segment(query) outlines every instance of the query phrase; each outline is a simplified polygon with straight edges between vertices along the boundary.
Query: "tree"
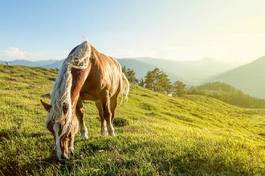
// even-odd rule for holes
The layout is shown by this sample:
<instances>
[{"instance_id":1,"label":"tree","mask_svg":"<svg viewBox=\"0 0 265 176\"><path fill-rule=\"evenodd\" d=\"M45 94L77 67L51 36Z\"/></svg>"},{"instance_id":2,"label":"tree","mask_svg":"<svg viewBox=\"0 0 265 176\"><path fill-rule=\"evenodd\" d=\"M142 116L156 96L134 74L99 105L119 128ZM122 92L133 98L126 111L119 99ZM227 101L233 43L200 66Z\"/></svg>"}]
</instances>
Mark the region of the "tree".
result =
<instances>
[{"instance_id":1,"label":"tree","mask_svg":"<svg viewBox=\"0 0 265 176\"><path fill-rule=\"evenodd\" d=\"M173 85L173 90L175 95L179 96L183 96L186 92L186 86L184 82L177 80L179 81L176 81Z\"/></svg>"},{"instance_id":2,"label":"tree","mask_svg":"<svg viewBox=\"0 0 265 176\"><path fill-rule=\"evenodd\" d=\"M149 71L148 71L145 77L145 79L144 84L146 88L151 90L156 91L157 81L157 79L160 73L160 70L157 68L153 69L155 70Z\"/></svg>"},{"instance_id":3,"label":"tree","mask_svg":"<svg viewBox=\"0 0 265 176\"><path fill-rule=\"evenodd\" d=\"M127 68L124 66L123 65L122 70L123 72L127 78L130 83L135 83L135 85L138 81L136 77L136 74L134 70L129 68Z\"/></svg>"},{"instance_id":4,"label":"tree","mask_svg":"<svg viewBox=\"0 0 265 176\"><path fill-rule=\"evenodd\" d=\"M145 77L144 84L145 87L151 90L159 92L164 92L168 93L170 91L171 85L170 79L169 79L167 74L163 72L158 68L153 69L155 70L149 71L148 71Z\"/></svg>"},{"instance_id":5,"label":"tree","mask_svg":"<svg viewBox=\"0 0 265 176\"><path fill-rule=\"evenodd\" d=\"M144 87L145 84L144 79L140 79L138 83L138 85Z\"/></svg>"},{"instance_id":6,"label":"tree","mask_svg":"<svg viewBox=\"0 0 265 176\"><path fill-rule=\"evenodd\" d=\"M158 91L161 92L169 93L171 89L172 86L169 78L167 74L163 72L160 72L160 74L158 78L158 82L157 87L158 85Z\"/></svg>"}]
</instances>

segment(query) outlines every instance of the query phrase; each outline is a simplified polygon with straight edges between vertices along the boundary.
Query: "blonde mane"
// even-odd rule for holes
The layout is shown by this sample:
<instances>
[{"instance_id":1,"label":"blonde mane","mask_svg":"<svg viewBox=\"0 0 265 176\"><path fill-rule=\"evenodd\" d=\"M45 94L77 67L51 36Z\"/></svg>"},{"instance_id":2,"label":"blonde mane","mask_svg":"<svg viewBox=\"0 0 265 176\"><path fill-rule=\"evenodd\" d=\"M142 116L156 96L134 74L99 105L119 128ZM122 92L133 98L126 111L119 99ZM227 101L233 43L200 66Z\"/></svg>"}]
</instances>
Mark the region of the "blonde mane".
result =
<instances>
[{"instance_id":1,"label":"blonde mane","mask_svg":"<svg viewBox=\"0 0 265 176\"><path fill-rule=\"evenodd\" d=\"M86 41L79 45L75 48L73 50L64 61L62 65L57 78L54 85L53 90L51 94L51 104L52 106L47 119L46 124L48 124L48 122L52 120L57 121L61 121L65 120L65 124L62 130L62 131L61 135L65 134L69 128L71 124L72 116L71 92L72 82L72 78L71 69L73 68L80 69L84 69L88 67L90 56L91 58L91 45ZM61 118L62 116L62 108L64 103L67 104L68 108L67 112L63 117L65 118ZM88 48L84 48L84 44L86 44L85 46L90 47Z\"/></svg>"}]
</instances>

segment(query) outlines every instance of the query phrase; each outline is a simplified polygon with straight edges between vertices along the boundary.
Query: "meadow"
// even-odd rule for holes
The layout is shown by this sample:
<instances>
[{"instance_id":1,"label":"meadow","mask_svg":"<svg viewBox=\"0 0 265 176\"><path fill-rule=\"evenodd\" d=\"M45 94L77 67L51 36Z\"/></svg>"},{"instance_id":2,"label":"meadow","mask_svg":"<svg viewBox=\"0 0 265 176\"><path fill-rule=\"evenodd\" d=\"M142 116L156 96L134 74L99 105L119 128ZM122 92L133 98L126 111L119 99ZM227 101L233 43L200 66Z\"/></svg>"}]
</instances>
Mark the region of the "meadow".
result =
<instances>
[{"instance_id":1,"label":"meadow","mask_svg":"<svg viewBox=\"0 0 265 176\"><path fill-rule=\"evenodd\" d=\"M45 127L45 122L47 114L40 103L41 95L50 92L57 73L57 70L38 68L33 68L21 66L10 66L0 65L0 175L265 175L265 109L243 108L227 104L211 97L200 95L187 95L183 97L171 97L136 86L132 86L129 96L128 102L119 104L115 121L116 137L101 137L99 118L94 103L88 101L85 105L85 117L90 136L88 140L82 140L79 133L75 143L75 156L63 164L56 161L53 146L53 138ZM45 102L50 100L46 97Z\"/></svg>"}]
</instances>

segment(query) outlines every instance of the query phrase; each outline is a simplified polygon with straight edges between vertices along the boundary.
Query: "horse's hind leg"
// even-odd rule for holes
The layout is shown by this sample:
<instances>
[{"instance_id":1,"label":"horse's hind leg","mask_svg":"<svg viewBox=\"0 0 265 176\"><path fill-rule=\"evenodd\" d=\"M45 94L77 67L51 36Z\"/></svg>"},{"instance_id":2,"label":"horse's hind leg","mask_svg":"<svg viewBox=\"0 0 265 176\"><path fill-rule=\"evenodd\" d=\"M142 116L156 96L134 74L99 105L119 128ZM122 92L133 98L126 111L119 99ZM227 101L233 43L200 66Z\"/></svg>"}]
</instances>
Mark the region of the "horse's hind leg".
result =
<instances>
[{"instance_id":1,"label":"horse's hind leg","mask_svg":"<svg viewBox=\"0 0 265 176\"><path fill-rule=\"evenodd\" d=\"M107 130L106 121L103 114L103 110L101 101L96 101L95 103L99 113L101 124L101 135L103 136L107 136L108 134Z\"/></svg>"},{"instance_id":2,"label":"horse's hind leg","mask_svg":"<svg viewBox=\"0 0 265 176\"><path fill-rule=\"evenodd\" d=\"M109 135L114 136L115 136L114 127L113 129L112 120L112 114L111 110L109 92L107 91L106 90L102 99L102 106L104 119L105 119L107 124L107 128Z\"/></svg>"},{"instance_id":3,"label":"horse's hind leg","mask_svg":"<svg viewBox=\"0 0 265 176\"><path fill-rule=\"evenodd\" d=\"M119 97L115 96L111 98L110 102L110 106L112 115L111 120L113 125L114 115L115 117L115 112L117 105L117 98Z\"/></svg>"},{"instance_id":4,"label":"horse's hind leg","mask_svg":"<svg viewBox=\"0 0 265 176\"><path fill-rule=\"evenodd\" d=\"M88 131L85 125L84 118L84 112L83 105L81 101L82 100L78 100L78 102L76 108L76 114L79 122L80 128L81 137L84 139L88 139Z\"/></svg>"}]
</instances>

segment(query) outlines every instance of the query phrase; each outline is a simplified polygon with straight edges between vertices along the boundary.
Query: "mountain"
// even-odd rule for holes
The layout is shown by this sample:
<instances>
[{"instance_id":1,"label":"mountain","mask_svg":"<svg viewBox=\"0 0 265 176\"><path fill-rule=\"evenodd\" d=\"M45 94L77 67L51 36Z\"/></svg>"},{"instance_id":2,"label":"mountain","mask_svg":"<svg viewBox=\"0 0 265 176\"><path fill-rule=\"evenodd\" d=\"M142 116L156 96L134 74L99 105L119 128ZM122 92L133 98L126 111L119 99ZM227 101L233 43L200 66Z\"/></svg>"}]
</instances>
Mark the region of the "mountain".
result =
<instances>
[{"instance_id":1,"label":"mountain","mask_svg":"<svg viewBox=\"0 0 265 176\"><path fill-rule=\"evenodd\" d=\"M252 62L248 64L238 67L215 77L212 79L215 80L225 82L234 86L253 96L261 98L265 98L265 56L263 56Z\"/></svg>"},{"instance_id":2,"label":"mountain","mask_svg":"<svg viewBox=\"0 0 265 176\"><path fill-rule=\"evenodd\" d=\"M100 127L99 116L94 103L89 101L84 103L84 119L89 129L89 140L81 140L79 132L76 136L74 157L62 164L56 161L54 149L54 140L51 133L44 126L47 115L40 102L41 95L51 91L53 85L53 81L57 74L57 70L51 69L33 68L22 66L6 66L0 65L0 171L0 175L20 176L25 175L135 175L175 175L192 176L203 175L207 176L214 175L261 175L265 175L265 109L257 109L241 108L230 105L211 97L198 95L188 95L184 97L171 97L136 86L131 86L128 102L119 104L114 121L115 129L117 133L117 137L100 137ZM44 101L49 102L48 97Z\"/></svg>"},{"instance_id":3,"label":"mountain","mask_svg":"<svg viewBox=\"0 0 265 176\"><path fill-rule=\"evenodd\" d=\"M30 66L31 67L46 67L44 66L50 63L56 62L56 60L49 59L51 60L41 60L35 61L25 60L21 60L5 61L1 61L0 59L0 64L18 65Z\"/></svg>"},{"instance_id":4,"label":"mountain","mask_svg":"<svg viewBox=\"0 0 265 176\"><path fill-rule=\"evenodd\" d=\"M57 60L55 61L50 63L43 66L43 67L48 68L58 68L58 70L61 66L64 60Z\"/></svg>"},{"instance_id":5,"label":"mountain","mask_svg":"<svg viewBox=\"0 0 265 176\"><path fill-rule=\"evenodd\" d=\"M160 68L174 74L181 78L182 78L190 83L195 85L200 84L204 82L206 82L213 76L224 72L229 70L235 67L233 66L235 65L215 60L215 59L210 58L206 58L196 61L176 61L163 59L151 58L146 57L144 58L135 58L135 60L139 60L143 62L148 63L152 65Z\"/></svg>"}]
</instances>

